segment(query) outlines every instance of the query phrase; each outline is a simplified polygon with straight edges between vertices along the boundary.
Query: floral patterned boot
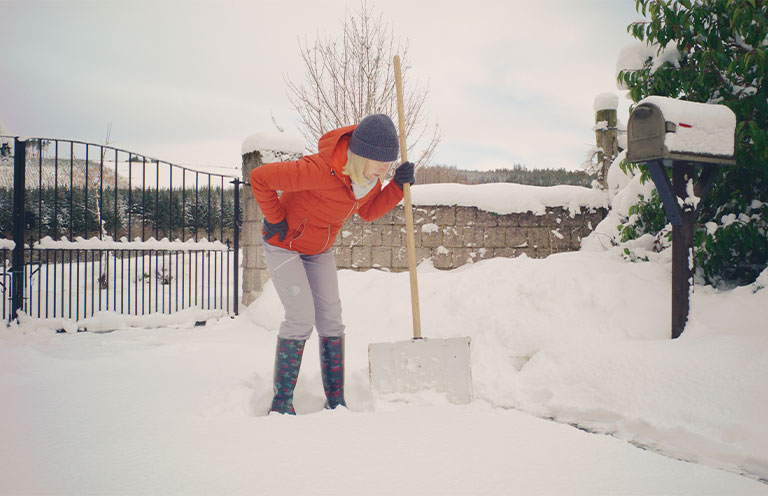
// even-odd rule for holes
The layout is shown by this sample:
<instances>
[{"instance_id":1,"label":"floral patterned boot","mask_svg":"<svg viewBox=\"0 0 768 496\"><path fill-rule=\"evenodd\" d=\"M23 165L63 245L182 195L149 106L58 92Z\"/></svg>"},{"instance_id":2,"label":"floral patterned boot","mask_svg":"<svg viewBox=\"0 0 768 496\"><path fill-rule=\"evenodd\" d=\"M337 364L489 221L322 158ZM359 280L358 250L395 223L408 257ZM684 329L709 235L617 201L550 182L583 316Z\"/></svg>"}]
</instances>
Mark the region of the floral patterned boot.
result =
<instances>
[{"instance_id":1,"label":"floral patterned boot","mask_svg":"<svg viewBox=\"0 0 768 496\"><path fill-rule=\"evenodd\" d=\"M278 338L275 360L274 381L274 397L272 402L271 411L283 414L296 415L293 405L293 395L297 380L302 359L305 341L301 340L291 340Z\"/></svg>"},{"instance_id":2,"label":"floral patterned boot","mask_svg":"<svg viewBox=\"0 0 768 496\"><path fill-rule=\"evenodd\" d=\"M343 337L320 337L320 349L322 380L327 400L325 408L334 409L339 406L347 407L344 398L344 338Z\"/></svg>"}]
</instances>

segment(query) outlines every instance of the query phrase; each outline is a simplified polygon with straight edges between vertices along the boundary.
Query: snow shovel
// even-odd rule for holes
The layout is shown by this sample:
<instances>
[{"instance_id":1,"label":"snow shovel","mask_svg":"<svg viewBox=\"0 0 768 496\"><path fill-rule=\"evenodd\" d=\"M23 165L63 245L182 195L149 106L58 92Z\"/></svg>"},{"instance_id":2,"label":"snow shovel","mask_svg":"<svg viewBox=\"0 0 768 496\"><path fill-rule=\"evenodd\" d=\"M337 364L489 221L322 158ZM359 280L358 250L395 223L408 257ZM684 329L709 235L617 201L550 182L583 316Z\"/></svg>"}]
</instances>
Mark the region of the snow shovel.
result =
<instances>
[{"instance_id":1,"label":"snow shovel","mask_svg":"<svg viewBox=\"0 0 768 496\"><path fill-rule=\"evenodd\" d=\"M433 391L443 394L451 403L462 404L469 403L472 399L470 360L470 337L439 339L422 337L419 307L413 218L410 186L407 182L403 186L407 244L413 323L413 339L394 343L369 343L369 369L371 386L375 395L388 395L411 394L423 391ZM405 141L405 124L400 57L394 56L394 64L398 109L401 160L407 162L407 149Z\"/></svg>"}]
</instances>

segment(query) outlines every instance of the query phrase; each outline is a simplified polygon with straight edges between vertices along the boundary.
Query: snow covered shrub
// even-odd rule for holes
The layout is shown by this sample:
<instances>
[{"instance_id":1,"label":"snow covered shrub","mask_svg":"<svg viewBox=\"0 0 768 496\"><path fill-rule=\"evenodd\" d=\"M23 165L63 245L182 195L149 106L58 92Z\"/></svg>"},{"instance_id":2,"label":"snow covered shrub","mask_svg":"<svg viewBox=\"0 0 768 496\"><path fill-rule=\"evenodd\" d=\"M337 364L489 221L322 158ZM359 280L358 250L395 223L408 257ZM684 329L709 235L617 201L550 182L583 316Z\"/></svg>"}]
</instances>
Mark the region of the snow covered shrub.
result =
<instances>
[{"instance_id":1,"label":"snow covered shrub","mask_svg":"<svg viewBox=\"0 0 768 496\"><path fill-rule=\"evenodd\" d=\"M617 233L614 240L615 244L624 243L636 240L645 235L651 235L654 239L652 245L646 248L659 252L670 246L672 232L658 194L647 170L641 171L639 166L625 161L626 152L622 152L610 169L608 179L609 191L612 195L613 213L619 222L616 226ZM641 260L648 258L627 253L632 261ZM631 187L634 180L636 187ZM629 250L625 246L625 253Z\"/></svg>"},{"instance_id":2,"label":"snow covered shrub","mask_svg":"<svg viewBox=\"0 0 768 496\"><path fill-rule=\"evenodd\" d=\"M766 255L768 251L768 204L755 201L748 207L722 208L721 212L731 211L719 217L719 222L715 221L708 222L703 230L696 232L696 244L701 247L696 253L696 260L706 279L715 283L732 282L747 284L755 280L766 267ZM734 260L738 260L741 265L732 266ZM743 212L737 215L733 211Z\"/></svg>"},{"instance_id":3,"label":"snow covered shrub","mask_svg":"<svg viewBox=\"0 0 768 496\"><path fill-rule=\"evenodd\" d=\"M708 283L751 283L768 264L768 210L764 207L768 199L768 87L765 83L768 75L768 2L756 0L635 0L637 10L650 20L632 23L627 29L647 50L625 50L617 64L619 84L628 90L633 101L637 102L648 96L659 95L699 102L724 104L733 110L737 117L736 140L736 166L720 168L712 188L701 206L696 233L696 258L700 272ZM659 227L655 220L656 202L638 202L634 213L639 217L626 233L627 238L653 232Z\"/></svg>"},{"instance_id":4,"label":"snow covered shrub","mask_svg":"<svg viewBox=\"0 0 768 496\"><path fill-rule=\"evenodd\" d=\"M621 241L626 242L638 238L643 234L649 233L655 236L660 234L668 222L658 194L656 190L653 190L651 199L646 199L639 196L637 203L629 208L629 215L626 222L622 223L618 228L621 234Z\"/></svg>"}]
</instances>

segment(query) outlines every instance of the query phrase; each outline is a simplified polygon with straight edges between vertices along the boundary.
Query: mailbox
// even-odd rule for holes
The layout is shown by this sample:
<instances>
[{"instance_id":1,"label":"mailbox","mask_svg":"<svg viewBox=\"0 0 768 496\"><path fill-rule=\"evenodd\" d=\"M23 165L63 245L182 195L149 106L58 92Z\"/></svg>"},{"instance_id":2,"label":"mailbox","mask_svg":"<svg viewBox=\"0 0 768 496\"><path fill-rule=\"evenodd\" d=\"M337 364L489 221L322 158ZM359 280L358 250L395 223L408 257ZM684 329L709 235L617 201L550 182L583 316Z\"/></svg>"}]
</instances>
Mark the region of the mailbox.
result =
<instances>
[{"instance_id":1,"label":"mailbox","mask_svg":"<svg viewBox=\"0 0 768 496\"><path fill-rule=\"evenodd\" d=\"M695 103L656 96L652 96L640 101L630 116L627 128L627 161L634 163L645 163L655 184L662 204L672 226L672 338L677 338L682 333L688 318L690 287L693 275L694 222L700 206L715 178L718 165L735 165L734 154L736 121L735 114L725 105ZM697 168L702 170L695 184ZM670 168L672 173L672 182L667 172Z\"/></svg>"},{"instance_id":2,"label":"mailbox","mask_svg":"<svg viewBox=\"0 0 768 496\"><path fill-rule=\"evenodd\" d=\"M630 116L627 128L628 140L627 161L634 163L660 161L667 166L672 166L675 161L715 165L734 165L734 147L736 120L735 115L729 108L723 105L697 103L656 96L652 96L640 101Z\"/></svg>"}]
</instances>

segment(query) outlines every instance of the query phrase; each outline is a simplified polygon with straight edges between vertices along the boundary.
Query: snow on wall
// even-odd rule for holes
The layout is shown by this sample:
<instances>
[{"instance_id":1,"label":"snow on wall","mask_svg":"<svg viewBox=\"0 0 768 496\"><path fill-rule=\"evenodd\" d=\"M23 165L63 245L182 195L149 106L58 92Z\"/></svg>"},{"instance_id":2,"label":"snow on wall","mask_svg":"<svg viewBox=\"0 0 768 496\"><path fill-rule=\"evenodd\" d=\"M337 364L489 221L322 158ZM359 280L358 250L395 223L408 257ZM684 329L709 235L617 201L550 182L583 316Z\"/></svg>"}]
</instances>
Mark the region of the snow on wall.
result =
<instances>
[{"instance_id":1,"label":"snow on wall","mask_svg":"<svg viewBox=\"0 0 768 496\"><path fill-rule=\"evenodd\" d=\"M563 185L547 187L532 186L509 183L492 183L478 185L440 184L414 185L412 189L412 200L414 205L424 206L449 205L472 207L498 214L524 213L531 212L536 215L545 215L547 207L561 207L567 209L572 216L578 214L582 206L591 209L608 208L608 197L606 191L578 186Z\"/></svg>"},{"instance_id":2,"label":"snow on wall","mask_svg":"<svg viewBox=\"0 0 768 496\"><path fill-rule=\"evenodd\" d=\"M301 137L293 134L274 132L262 132L250 135L242 143L241 151L242 155L256 151L273 151L303 154L305 148L304 141Z\"/></svg>"}]
</instances>

